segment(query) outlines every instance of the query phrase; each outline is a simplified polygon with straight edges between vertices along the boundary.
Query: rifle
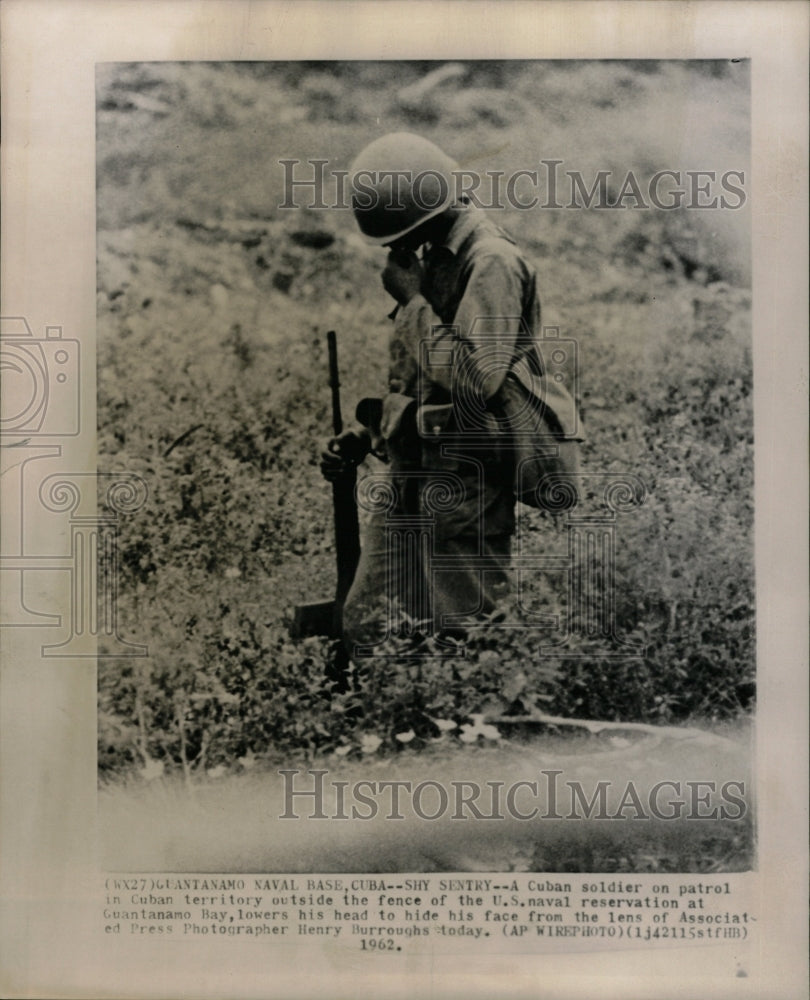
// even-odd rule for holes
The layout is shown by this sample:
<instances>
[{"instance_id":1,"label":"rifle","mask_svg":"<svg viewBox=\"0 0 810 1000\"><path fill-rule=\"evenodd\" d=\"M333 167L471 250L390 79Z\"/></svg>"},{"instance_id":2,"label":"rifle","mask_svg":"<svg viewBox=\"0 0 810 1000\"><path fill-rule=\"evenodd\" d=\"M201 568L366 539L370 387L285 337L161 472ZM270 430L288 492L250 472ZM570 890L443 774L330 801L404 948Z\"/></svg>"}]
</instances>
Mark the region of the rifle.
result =
<instances>
[{"instance_id":1,"label":"rifle","mask_svg":"<svg viewBox=\"0 0 810 1000\"><path fill-rule=\"evenodd\" d=\"M354 578L360 553L359 528L355 491L357 473L355 466L350 466L332 483L334 515L337 579L334 599L296 607L291 634L296 638L317 635L338 638L342 633L342 613L345 600ZM329 330L327 337L329 364L329 384L331 389L333 433L336 438L343 430L340 400L336 333Z\"/></svg>"}]
</instances>

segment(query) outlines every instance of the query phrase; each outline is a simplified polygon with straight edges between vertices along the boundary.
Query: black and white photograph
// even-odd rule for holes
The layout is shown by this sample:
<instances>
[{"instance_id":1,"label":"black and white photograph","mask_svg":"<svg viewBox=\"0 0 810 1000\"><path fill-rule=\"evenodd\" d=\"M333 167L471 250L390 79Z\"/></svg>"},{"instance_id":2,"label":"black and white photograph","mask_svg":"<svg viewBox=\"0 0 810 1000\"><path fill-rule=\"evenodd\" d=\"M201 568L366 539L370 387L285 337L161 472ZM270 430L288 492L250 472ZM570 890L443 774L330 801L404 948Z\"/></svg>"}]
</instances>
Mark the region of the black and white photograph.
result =
<instances>
[{"instance_id":1,"label":"black and white photograph","mask_svg":"<svg viewBox=\"0 0 810 1000\"><path fill-rule=\"evenodd\" d=\"M800 996L798 900L808 869L797 834L806 802L806 576L806 268L807 191L806 52L807 21L796 4L683 4L76 3L36 0L43 37L20 0L5 14L3 300L0 311L2 507L3 930L9 996L536 996L540 974L554 996L586 996L604 987L634 996Z\"/></svg>"},{"instance_id":2,"label":"black and white photograph","mask_svg":"<svg viewBox=\"0 0 810 1000\"><path fill-rule=\"evenodd\" d=\"M120 523L117 594L121 649L99 659L100 823L109 862L116 869L295 871L516 871L721 872L750 870L755 860L750 754L755 692L750 214L750 64L737 60L693 60L107 64L97 70L98 471L138 479L148 499Z\"/></svg>"}]
</instances>

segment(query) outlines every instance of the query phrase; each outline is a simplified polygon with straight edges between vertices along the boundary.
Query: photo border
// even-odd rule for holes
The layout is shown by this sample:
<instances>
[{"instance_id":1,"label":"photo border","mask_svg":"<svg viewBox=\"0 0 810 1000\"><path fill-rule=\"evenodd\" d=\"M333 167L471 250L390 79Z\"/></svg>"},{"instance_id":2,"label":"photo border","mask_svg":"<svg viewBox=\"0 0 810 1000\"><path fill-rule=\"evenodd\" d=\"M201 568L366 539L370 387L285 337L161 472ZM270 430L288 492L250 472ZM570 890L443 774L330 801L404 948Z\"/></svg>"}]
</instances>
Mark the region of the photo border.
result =
<instances>
[{"instance_id":1,"label":"photo border","mask_svg":"<svg viewBox=\"0 0 810 1000\"><path fill-rule=\"evenodd\" d=\"M98 939L99 879L96 857L96 674L93 659L60 660L41 657L38 630L4 630L0 701L2 746L2 924L0 936L5 996L152 996L308 996L317 987L359 996L535 995L540 984L559 997L590 996L800 997L806 982L807 594L806 326L807 320L807 64L809 8L800 2L720 2L478 3L185 2L170 0L6 0L1 10L3 131L2 315L25 317L36 335L56 324L82 344L81 434L61 444L65 468L76 474L95 473L95 210L94 73L97 61L253 59L752 58L754 155L751 190L754 256L755 488L758 659L757 770L760 869L757 875L761 964L756 973L730 983L714 974L710 949L529 956L437 956L434 962L408 955L358 972L354 953L292 947L279 952L269 981L266 953L228 947L184 948L182 965L171 967L159 943L129 950ZM44 586L50 607L68 608L69 583L57 572ZM64 528L47 524L48 542L64 544Z\"/></svg>"}]
</instances>

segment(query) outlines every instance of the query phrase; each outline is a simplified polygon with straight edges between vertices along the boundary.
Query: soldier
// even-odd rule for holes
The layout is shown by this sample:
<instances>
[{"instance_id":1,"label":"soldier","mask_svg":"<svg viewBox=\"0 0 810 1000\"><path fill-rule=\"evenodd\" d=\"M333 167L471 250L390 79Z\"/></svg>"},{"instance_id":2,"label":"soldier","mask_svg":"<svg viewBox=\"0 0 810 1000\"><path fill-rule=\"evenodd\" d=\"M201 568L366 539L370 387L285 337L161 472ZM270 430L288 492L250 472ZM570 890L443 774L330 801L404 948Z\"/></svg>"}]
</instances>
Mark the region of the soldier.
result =
<instances>
[{"instance_id":1,"label":"soldier","mask_svg":"<svg viewBox=\"0 0 810 1000\"><path fill-rule=\"evenodd\" d=\"M519 364L539 376L542 364L535 340L539 330L540 311L535 272L512 239L467 199L454 197L455 162L430 141L408 133L394 133L374 141L359 154L350 171L353 211L365 238L390 250L381 283L397 303L391 337L388 391L381 399L363 399L357 410L358 424L330 442L321 462L325 477L334 478L345 464L359 464L372 451L388 460L392 509L374 513L364 531L359 566L343 610L344 640L352 653L379 640L389 628L379 604L394 599L410 620L441 636L455 633L474 617L490 613L510 590L510 548L515 526L515 453L509 446L503 419L521 386L508 374ZM563 438L567 433L565 406L546 399L549 418ZM415 531L390 531L392 515L405 528L411 520Z\"/></svg>"}]
</instances>

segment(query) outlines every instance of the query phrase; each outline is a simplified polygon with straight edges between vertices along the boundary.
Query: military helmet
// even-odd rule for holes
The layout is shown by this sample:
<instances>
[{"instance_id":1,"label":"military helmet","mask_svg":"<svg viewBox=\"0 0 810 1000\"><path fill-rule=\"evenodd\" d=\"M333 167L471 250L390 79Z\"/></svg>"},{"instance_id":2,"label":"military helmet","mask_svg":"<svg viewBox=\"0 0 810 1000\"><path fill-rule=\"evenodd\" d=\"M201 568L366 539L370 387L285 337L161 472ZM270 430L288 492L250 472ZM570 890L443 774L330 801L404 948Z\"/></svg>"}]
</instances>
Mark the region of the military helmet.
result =
<instances>
[{"instance_id":1,"label":"military helmet","mask_svg":"<svg viewBox=\"0 0 810 1000\"><path fill-rule=\"evenodd\" d=\"M392 243L447 209L454 199L452 172L458 169L456 162L430 141L411 133L397 132L379 138L363 149L350 167L351 198L353 211L361 232L372 242L378 244Z\"/></svg>"}]
</instances>

